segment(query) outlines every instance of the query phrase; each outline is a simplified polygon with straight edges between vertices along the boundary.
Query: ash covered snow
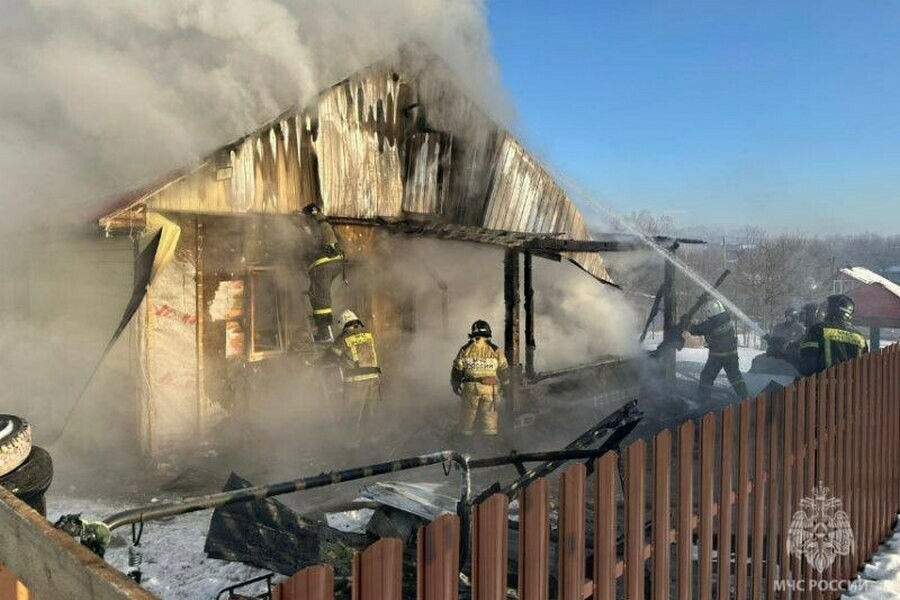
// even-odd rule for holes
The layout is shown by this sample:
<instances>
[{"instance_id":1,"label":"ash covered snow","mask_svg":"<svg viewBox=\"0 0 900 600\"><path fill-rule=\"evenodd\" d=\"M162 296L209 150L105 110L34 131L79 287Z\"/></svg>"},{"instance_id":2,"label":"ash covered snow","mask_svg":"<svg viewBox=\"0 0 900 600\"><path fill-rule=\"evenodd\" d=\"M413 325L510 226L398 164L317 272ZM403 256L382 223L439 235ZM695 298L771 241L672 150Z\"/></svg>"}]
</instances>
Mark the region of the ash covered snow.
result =
<instances>
[{"instance_id":1,"label":"ash covered snow","mask_svg":"<svg viewBox=\"0 0 900 600\"><path fill-rule=\"evenodd\" d=\"M212 511L203 511L165 521L145 523L141 546L143 557L143 587L164 600L212 600L221 589L268 572L243 565L207 558L203 549ZM80 513L85 520L100 520L112 514L147 502L131 500L90 499L53 495L48 498L48 518L53 523L63 514ZM125 527L114 531L112 541L105 558L110 565L124 573L128 570L128 546L130 542L130 528ZM263 588L246 588L248 592L256 589L256 593L262 592Z\"/></svg>"}]
</instances>

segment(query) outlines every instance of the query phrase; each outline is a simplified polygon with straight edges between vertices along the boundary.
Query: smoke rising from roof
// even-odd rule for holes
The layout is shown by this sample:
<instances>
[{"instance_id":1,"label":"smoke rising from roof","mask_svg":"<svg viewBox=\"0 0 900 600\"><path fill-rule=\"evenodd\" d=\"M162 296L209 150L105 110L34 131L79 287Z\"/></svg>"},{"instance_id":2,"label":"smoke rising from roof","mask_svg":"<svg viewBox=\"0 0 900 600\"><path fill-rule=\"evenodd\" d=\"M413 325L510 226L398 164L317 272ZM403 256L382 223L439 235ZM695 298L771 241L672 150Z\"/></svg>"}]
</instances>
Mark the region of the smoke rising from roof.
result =
<instances>
[{"instance_id":1,"label":"smoke rising from roof","mask_svg":"<svg viewBox=\"0 0 900 600\"><path fill-rule=\"evenodd\" d=\"M83 2L72 0L15 0L5 6L0 31L0 176L5 183L6 209L15 207L17 214L34 215L33 209L73 207L72 219L93 215L99 197L120 191L191 161L213 148L239 136L291 105L304 103L322 89L370 63L399 56L400 47L425 43L460 75L460 86L494 117L510 114L491 53L484 0L379 0L163 0L148 3L138 0Z\"/></svg>"}]
</instances>

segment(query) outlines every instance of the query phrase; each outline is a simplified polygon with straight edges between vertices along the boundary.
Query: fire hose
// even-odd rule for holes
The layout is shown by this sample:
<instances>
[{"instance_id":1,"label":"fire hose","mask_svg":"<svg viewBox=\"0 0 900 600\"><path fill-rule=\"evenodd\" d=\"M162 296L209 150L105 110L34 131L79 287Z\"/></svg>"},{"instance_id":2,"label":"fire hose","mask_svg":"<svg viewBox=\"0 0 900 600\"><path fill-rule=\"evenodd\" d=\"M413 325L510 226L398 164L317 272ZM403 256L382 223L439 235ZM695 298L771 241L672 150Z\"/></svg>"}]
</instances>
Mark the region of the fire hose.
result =
<instances>
[{"instance_id":1,"label":"fire hose","mask_svg":"<svg viewBox=\"0 0 900 600\"><path fill-rule=\"evenodd\" d=\"M612 432L607 442L596 448L571 447L558 451L519 453L476 459L456 451L449 450L338 471L334 471L278 483L267 484L168 502L159 503L133 508L113 514L100 521L94 522L82 520L80 515L63 515L55 526L80 539L81 543L103 558L114 530L131 524L133 549L129 548L129 564L134 576L139 578L141 558L140 547L144 523L240 503L256 501L296 492L439 464L454 464L461 471L460 492L457 513L461 520L462 537L460 546L463 562L468 544L469 526L471 511L473 505L471 471L477 469L514 465L522 472L522 463L537 462L542 463L515 480L504 493L520 489L535 479L546 475L567 461L597 458L611 449L611 444L618 444L626 434L631 432L642 416L633 400L599 422L573 443L594 441L605 433Z\"/></svg>"}]
</instances>

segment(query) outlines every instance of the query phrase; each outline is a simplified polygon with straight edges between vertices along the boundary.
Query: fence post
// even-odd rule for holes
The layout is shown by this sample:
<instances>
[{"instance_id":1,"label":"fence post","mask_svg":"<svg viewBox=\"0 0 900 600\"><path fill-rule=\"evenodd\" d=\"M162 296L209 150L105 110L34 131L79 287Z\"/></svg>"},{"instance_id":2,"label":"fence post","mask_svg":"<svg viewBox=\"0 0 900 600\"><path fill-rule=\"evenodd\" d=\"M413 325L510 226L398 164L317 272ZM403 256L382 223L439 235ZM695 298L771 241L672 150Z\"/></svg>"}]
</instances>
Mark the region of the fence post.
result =
<instances>
[{"instance_id":1,"label":"fence post","mask_svg":"<svg viewBox=\"0 0 900 600\"><path fill-rule=\"evenodd\" d=\"M730 595L731 578L732 506L734 438L734 408L729 406L722 411L721 418L719 485L717 562L718 570L716 588L718 598Z\"/></svg>"},{"instance_id":2,"label":"fence post","mask_svg":"<svg viewBox=\"0 0 900 600\"><path fill-rule=\"evenodd\" d=\"M779 547L782 541L779 534L780 525L778 507L780 495L779 476L780 457L779 434L779 425L777 404L781 393L769 394L769 400L772 418L769 431L769 483L768 498L767 559L767 598L774 598L774 588L778 572L778 565Z\"/></svg>"},{"instance_id":3,"label":"fence post","mask_svg":"<svg viewBox=\"0 0 900 600\"><path fill-rule=\"evenodd\" d=\"M826 370L820 374L818 399L819 421L817 434L818 446L817 456L820 467L817 473L817 483L821 482L833 492L834 490L831 468L834 449L830 423L833 375L833 367Z\"/></svg>"},{"instance_id":4,"label":"fence post","mask_svg":"<svg viewBox=\"0 0 900 600\"><path fill-rule=\"evenodd\" d=\"M865 408L865 399L863 393L863 363L861 359L852 361L853 373L854 437L853 462L854 512L851 516L854 534L856 538L856 550L853 571L858 571L865 560L864 544L865 540L864 533L866 495L864 490L865 478L863 459L865 452L865 427L866 423Z\"/></svg>"},{"instance_id":5,"label":"fence post","mask_svg":"<svg viewBox=\"0 0 900 600\"><path fill-rule=\"evenodd\" d=\"M888 354L889 362L887 369L889 378L889 404L894 408L889 425L894 433L893 438L893 456L900 456L900 389L898 389L898 358L900 354L898 350L898 344L890 345ZM900 462L895 461L891 487L892 493L892 512L896 515L900 509Z\"/></svg>"},{"instance_id":6,"label":"fence post","mask_svg":"<svg viewBox=\"0 0 900 600\"><path fill-rule=\"evenodd\" d=\"M783 389L781 395L783 428L781 506L780 546L779 551L782 558L780 562L782 580L788 579L791 572L791 558L787 551L785 543L790 526L794 508L792 504L793 496L793 476L796 463L794 442L793 440L794 426L795 387L791 385Z\"/></svg>"},{"instance_id":7,"label":"fence post","mask_svg":"<svg viewBox=\"0 0 900 600\"><path fill-rule=\"evenodd\" d=\"M806 396L805 400L806 408L806 429L804 435L804 442L806 450L805 484L801 491L800 498L809 495L816 484L817 458L816 430L817 424L817 407L818 375L813 374L806 379ZM808 561L800 560L806 581L812 580L813 574L812 567Z\"/></svg>"},{"instance_id":8,"label":"fence post","mask_svg":"<svg viewBox=\"0 0 900 600\"><path fill-rule=\"evenodd\" d=\"M0 564L0 600L31 600L31 596L25 586L15 578L11 571L4 569Z\"/></svg>"},{"instance_id":9,"label":"fence post","mask_svg":"<svg viewBox=\"0 0 900 600\"><path fill-rule=\"evenodd\" d=\"M706 414L701 421L700 476L699 519L699 573L698 592L700 600L711 600L712 596L713 510L715 448L716 434L716 416L712 414Z\"/></svg>"},{"instance_id":10,"label":"fence post","mask_svg":"<svg viewBox=\"0 0 900 600\"><path fill-rule=\"evenodd\" d=\"M626 467L625 520L625 599L630 600L644 600L644 550L645 542L644 529L645 495L646 443L639 439L626 449L625 459Z\"/></svg>"},{"instance_id":11,"label":"fence post","mask_svg":"<svg viewBox=\"0 0 900 600\"><path fill-rule=\"evenodd\" d=\"M879 540L885 538L890 532L890 526L891 520L889 502L889 474L891 470L891 465L896 462L898 457L887 452L891 445L890 434L895 433L888 429L889 412L887 400L886 377L886 354L883 350L877 353L879 416L879 430L880 450L883 457L878 461L879 477L879 510L880 514L879 525Z\"/></svg>"},{"instance_id":12,"label":"fence post","mask_svg":"<svg viewBox=\"0 0 900 600\"><path fill-rule=\"evenodd\" d=\"M459 574L460 519L456 515L444 514L426 526L419 529L417 537L417 600L456 600L458 596Z\"/></svg>"},{"instance_id":13,"label":"fence post","mask_svg":"<svg viewBox=\"0 0 900 600\"><path fill-rule=\"evenodd\" d=\"M874 434L877 421L875 396L874 392L873 353L864 355L864 387L866 418L866 425L865 438L867 442L867 451L864 457L866 478L864 484L864 488L866 496L866 514L865 533L863 549L867 557L875 549L875 519L876 504L875 491L875 467L872 457L877 455L878 448L875 434Z\"/></svg>"},{"instance_id":14,"label":"fence post","mask_svg":"<svg viewBox=\"0 0 900 600\"><path fill-rule=\"evenodd\" d=\"M765 508L766 491L768 486L766 465L767 417L768 395L762 394L755 399L754 475L753 496L753 517L751 559L751 597L755 599L763 597L764 552Z\"/></svg>"},{"instance_id":15,"label":"fence post","mask_svg":"<svg viewBox=\"0 0 900 600\"><path fill-rule=\"evenodd\" d=\"M692 568L693 564L692 549L693 531L694 527L693 478L694 453L696 441L694 421L687 421L678 428L678 451L677 466L678 488L677 545L677 600L692 600Z\"/></svg>"},{"instance_id":16,"label":"fence post","mask_svg":"<svg viewBox=\"0 0 900 600\"><path fill-rule=\"evenodd\" d=\"M747 596L748 569L749 495L750 477L749 473L750 445L750 429L751 409L754 404L752 400L748 400L741 403L739 407L738 459L736 513L735 529L736 533L735 566L736 572L735 576L736 600L745 600Z\"/></svg>"},{"instance_id":17,"label":"fence post","mask_svg":"<svg viewBox=\"0 0 900 600\"><path fill-rule=\"evenodd\" d=\"M472 600L506 600L508 545L508 500L505 495L495 494L475 508L473 515L472 581Z\"/></svg>"},{"instance_id":18,"label":"fence post","mask_svg":"<svg viewBox=\"0 0 900 600\"><path fill-rule=\"evenodd\" d=\"M846 446L848 434L847 427L846 402L847 398L846 391L848 383L847 378L847 362L838 365L836 383L835 430L835 484L837 497L842 499L845 511L849 510L845 473L846 467ZM849 577L845 557L841 556L837 560L836 564L837 568L835 573L838 579L845 580Z\"/></svg>"},{"instance_id":19,"label":"fence post","mask_svg":"<svg viewBox=\"0 0 900 600\"><path fill-rule=\"evenodd\" d=\"M356 553L353 558L351 596L352 600L402 600L402 571L403 545L401 540L393 538L386 538L377 542L361 553Z\"/></svg>"},{"instance_id":20,"label":"fence post","mask_svg":"<svg viewBox=\"0 0 900 600\"><path fill-rule=\"evenodd\" d=\"M274 596L277 600L332 600L334 596L334 572L332 566L313 566L301 570L289 579L280 584L273 590Z\"/></svg>"},{"instance_id":21,"label":"fence post","mask_svg":"<svg viewBox=\"0 0 900 600\"><path fill-rule=\"evenodd\" d=\"M560 477L559 494L558 547L558 588L557 599L562 600L580 600L584 597L585 579L585 491L586 469L583 464L575 464L564 472Z\"/></svg>"},{"instance_id":22,"label":"fence post","mask_svg":"<svg viewBox=\"0 0 900 600\"><path fill-rule=\"evenodd\" d=\"M672 442L670 430L664 430L653 438L653 463L652 562L653 569L652 584L652 597L656 600L667 600L670 596L670 542L669 538L671 501L671 450Z\"/></svg>"},{"instance_id":23,"label":"fence post","mask_svg":"<svg viewBox=\"0 0 900 600\"><path fill-rule=\"evenodd\" d=\"M845 499L847 510L855 537L859 533L856 528L858 507L857 500L858 499L855 480L858 466L856 453L857 445L857 403L855 390L857 374L855 368L857 360L845 363L845 384L843 390L845 395L844 404L844 415L846 435L844 442L844 459L843 480ZM859 553L858 548L852 553L843 558L843 567L846 579L853 579L856 573L856 558Z\"/></svg>"},{"instance_id":24,"label":"fence post","mask_svg":"<svg viewBox=\"0 0 900 600\"><path fill-rule=\"evenodd\" d=\"M519 492L519 544L518 587L520 600L546 600L549 596L549 482L542 478L533 482ZM595 511L595 519L601 518Z\"/></svg>"},{"instance_id":25,"label":"fence post","mask_svg":"<svg viewBox=\"0 0 900 600\"><path fill-rule=\"evenodd\" d=\"M608 452L595 462L594 543L594 600L615 600L617 549L616 544L618 508L616 500L616 492L618 456L616 452Z\"/></svg>"}]
</instances>

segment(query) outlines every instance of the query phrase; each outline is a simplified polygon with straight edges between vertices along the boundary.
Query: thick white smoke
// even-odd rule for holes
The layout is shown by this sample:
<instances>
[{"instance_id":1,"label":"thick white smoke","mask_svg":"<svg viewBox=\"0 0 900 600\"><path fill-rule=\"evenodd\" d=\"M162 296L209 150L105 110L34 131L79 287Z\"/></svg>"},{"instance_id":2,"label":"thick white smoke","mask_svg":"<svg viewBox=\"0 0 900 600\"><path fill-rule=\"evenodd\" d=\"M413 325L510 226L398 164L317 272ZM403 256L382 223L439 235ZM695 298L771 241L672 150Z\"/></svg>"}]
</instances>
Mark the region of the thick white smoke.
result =
<instances>
[{"instance_id":1,"label":"thick white smoke","mask_svg":"<svg viewBox=\"0 0 900 600\"><path fill-rule=\"evenodd\" d=\"M510 113L491 54L483 0L166 0L147 2L140 0L13 0L4 3L0 29L0 176L5 226L22 224L9 215L47 215L46 209L68 209L71 220L85 217L99 198L161 175L242 134L294 104L303 103L320 90L368 64L397 55L399 47L425 43L457 72L467 92L494 116Z\"/></svg>"},{"instance_id":2,"label":"thick white smoke","mask_svg":"<svg viewBox=\"0 0 900 600\"><path fill-rule=\"evenodd\" d=\"M51 437L99 358L131 291L128 239L110 240L99 247L96 219L105 207L103 199L155 179L246 133L291 106L305 103L323 89L371 63L399 58L402 47L426 45L455 71L467 94L496 118L510 114L491 51L483 0L93 0L8 0L0 9L0 239L0 348L4 354L4 390L0 397L0 412L18 412L33 420L39 443ZM132 345L124 336L106 362L78 411L78 423L105 423L100 430L80 427L86 447L99 444L114 433L113 415L133 397L127 357ZM121 370L123 384L110 391L103 384Z\"/></svg>"}]
</instances>

